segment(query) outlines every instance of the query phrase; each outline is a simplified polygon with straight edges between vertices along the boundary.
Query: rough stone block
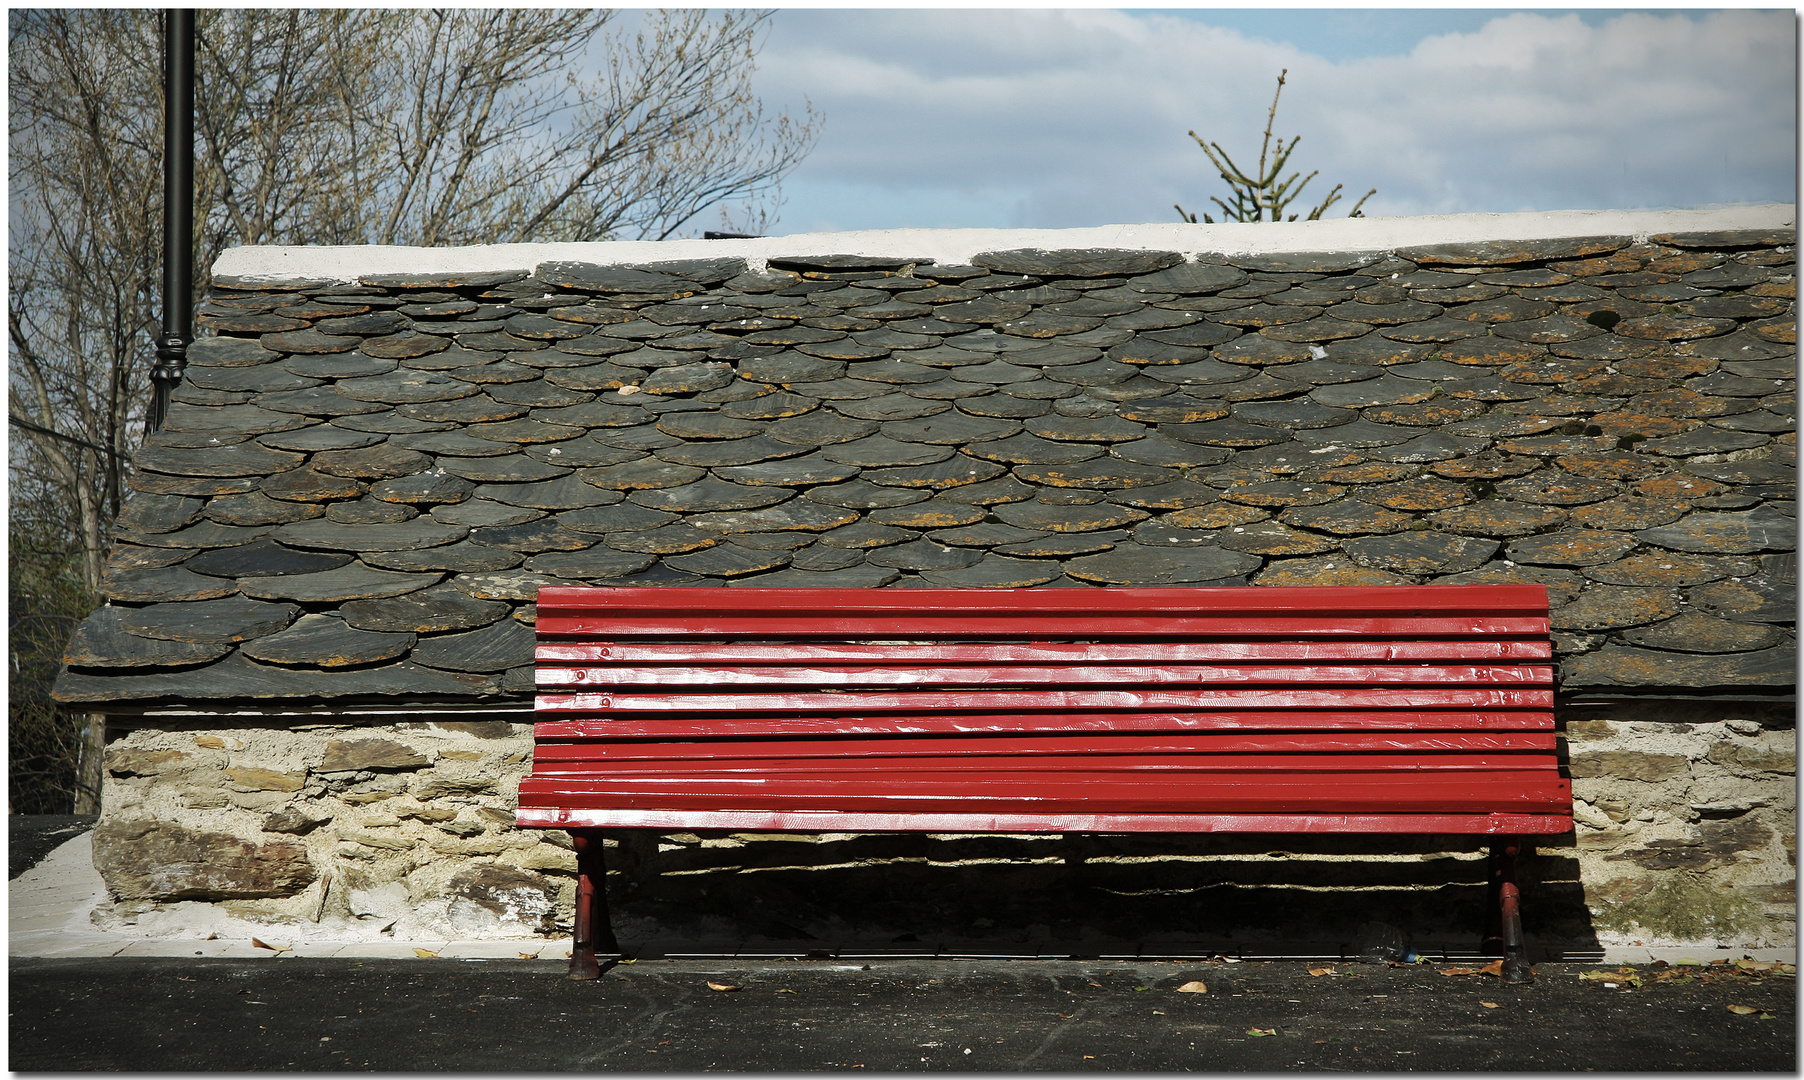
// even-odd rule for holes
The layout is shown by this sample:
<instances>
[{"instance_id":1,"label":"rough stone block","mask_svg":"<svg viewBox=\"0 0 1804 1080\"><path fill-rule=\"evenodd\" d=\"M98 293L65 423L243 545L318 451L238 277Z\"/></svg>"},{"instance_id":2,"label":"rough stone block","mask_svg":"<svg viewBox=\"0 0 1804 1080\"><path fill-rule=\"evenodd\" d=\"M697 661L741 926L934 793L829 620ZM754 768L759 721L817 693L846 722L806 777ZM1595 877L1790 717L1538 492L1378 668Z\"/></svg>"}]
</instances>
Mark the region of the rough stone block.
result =
<instances>
[{"instance_id":1,"label":"rough stone block","mask_svg":"<svg viewBox=\"0 0 1804 1080\"><path fill-rule=\"evenodd\" d=\"M115 898L165 901L241 899L292 896L308 886L317 876L303 845L283 841L257 844L223 833L206 831L152 818L105 819L95 828L93 843L95 866Z\"/></svg>"}]
</instances>

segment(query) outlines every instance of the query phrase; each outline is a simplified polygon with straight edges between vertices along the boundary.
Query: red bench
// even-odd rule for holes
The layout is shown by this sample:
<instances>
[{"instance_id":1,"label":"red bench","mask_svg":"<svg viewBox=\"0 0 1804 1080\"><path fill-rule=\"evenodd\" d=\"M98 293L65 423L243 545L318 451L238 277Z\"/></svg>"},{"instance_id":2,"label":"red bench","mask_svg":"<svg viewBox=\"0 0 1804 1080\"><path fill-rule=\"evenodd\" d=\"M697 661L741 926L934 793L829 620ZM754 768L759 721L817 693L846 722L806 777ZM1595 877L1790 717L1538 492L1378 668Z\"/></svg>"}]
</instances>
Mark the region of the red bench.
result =
<instances>
[{"instance_id":1,"label":"red bench","mask_svg":"<svg viewBox=\"0 0 1804 1080\"><path fill-rule=\"evenodd\" d=\"M542 588L537 603L538 721L532 773L519 786L518 825L571 830L580 872L571 978L598 976L597 951L618 952L606 911L600 829L881 832L1458 833L1492 840L1488 952L1503 953L1505 978L1525 980L1514 858L1527 839L1572 830L1570 782L1561 776L1555 752L1552 658L1543 586L1480 586L1002 590Z\"/></svg>"}]
</instances>

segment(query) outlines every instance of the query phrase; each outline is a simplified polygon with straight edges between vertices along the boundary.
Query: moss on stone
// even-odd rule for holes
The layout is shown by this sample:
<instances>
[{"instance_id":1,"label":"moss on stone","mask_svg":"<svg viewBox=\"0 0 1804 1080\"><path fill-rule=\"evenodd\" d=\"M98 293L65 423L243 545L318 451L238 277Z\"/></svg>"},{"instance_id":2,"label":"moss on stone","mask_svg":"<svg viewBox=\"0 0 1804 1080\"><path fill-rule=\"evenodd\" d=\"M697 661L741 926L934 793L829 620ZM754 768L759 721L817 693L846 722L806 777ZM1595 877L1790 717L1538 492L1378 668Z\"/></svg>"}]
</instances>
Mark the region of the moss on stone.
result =
<instances>
[{"instance_id":1,"label":"moss on stone","mask_svg":"<svg viewBox=\"0 0 1804 1080\"><path fill-rule=\"evenodd\" d=\"M1596 915L1596 924L1606 929L1625 932L1635 925L1661 939L1694 941L1709 938L1731 938L1755 931L1762 920L1758 906L1739 895L1691 875L1673 875L1629 900L1606 907Z\"/></svg>"}]
</instances>

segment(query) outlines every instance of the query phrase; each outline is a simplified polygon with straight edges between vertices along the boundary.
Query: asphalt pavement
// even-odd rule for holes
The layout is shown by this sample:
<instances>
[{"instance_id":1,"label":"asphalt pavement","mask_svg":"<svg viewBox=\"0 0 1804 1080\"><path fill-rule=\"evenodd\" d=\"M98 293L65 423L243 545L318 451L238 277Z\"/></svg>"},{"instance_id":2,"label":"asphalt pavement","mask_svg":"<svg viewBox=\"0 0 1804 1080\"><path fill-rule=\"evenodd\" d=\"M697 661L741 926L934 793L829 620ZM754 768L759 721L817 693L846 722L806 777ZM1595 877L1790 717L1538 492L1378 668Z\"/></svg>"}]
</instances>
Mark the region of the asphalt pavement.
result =
<instances>
[{"instance_id":1,"label":"asphalt pavement","mask_svg":"<svg viewBox=\"0 0 1804 1080\"><path fill-rule=\"evenodd\" d=\"M1179 1071L1796 1071L1794 979L1779 973L1643 967L1608 983L1567 965L1542 965L1533 985L1506 985L1491 976L1446 974L1444 965L1343 964L1313 969L1300 962L1132 962L889 960L865 965L803 960L754 964L666 960L616 965L593 983L569 982L554 961L144 959L13 959L11 966L10 1067L17 1071L588 1071Z\"/></svg>"},{"instance_id":2,"label":"asphalt pavement","mask_svg":"<svg viewBox=\"0 0 1804 1080\"><path fill-rule=\"evenodd\" d=\"M1797 1071L1796 967L1746 956L1703 963L1537 964L1531 985L1507 985L1475 964L1214 960L886 959L644 959L614 964L592 983L565 980L564 948L532 942L390 943L318 955L223 941L122 942L84 925L98 885L79 834L10 884L9 1066L13 1071L242 1072L266 1070L624 1072L772 1071L1180 1071Z\"/></svg>"}]
</instances>

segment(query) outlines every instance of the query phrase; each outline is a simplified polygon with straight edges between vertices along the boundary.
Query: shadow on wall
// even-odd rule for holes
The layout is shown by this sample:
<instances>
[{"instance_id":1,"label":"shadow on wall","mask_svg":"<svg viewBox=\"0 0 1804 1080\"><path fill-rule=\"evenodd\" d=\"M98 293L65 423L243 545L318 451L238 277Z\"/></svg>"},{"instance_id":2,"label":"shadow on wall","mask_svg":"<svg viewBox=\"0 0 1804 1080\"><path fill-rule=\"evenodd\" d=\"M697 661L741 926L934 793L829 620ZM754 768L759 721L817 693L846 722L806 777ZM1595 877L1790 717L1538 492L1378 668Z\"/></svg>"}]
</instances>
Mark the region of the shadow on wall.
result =
<instances>
[{"instance_id":1,"label":"shadow on wall","mask_svg":"<svg viewBox=\"0 0 1804 1080\"><path fill-rule=\"evenodd\" d=\"M646 957L706 952L839 955L1300 956L1354 959L1392 947L1435 958L1476 956L1486 913L1486 844L1461 837L1386 837L1130 836L828 835L622 832L609 835L609 901L617 934L627 955ZM1556 838L1519 862L1530 956L1598 954L1570 837Z\"/></svg>"}]
</instances>

